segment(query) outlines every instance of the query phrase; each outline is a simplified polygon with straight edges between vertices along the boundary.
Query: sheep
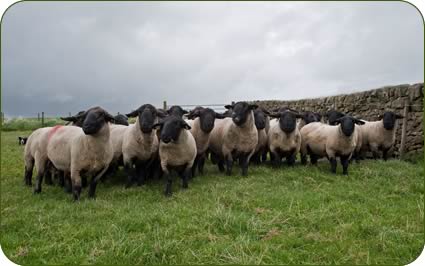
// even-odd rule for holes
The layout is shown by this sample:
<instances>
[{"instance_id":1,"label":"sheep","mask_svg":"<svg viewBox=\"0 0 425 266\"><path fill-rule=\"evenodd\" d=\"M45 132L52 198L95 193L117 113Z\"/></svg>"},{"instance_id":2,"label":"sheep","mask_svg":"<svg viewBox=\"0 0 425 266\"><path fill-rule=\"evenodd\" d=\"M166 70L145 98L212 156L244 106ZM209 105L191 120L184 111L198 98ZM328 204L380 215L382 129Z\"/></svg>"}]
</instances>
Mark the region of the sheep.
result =
<instances>
[{"instance_id":1,"label":"sheep","mask_svg":"<svg viewBox=\"0 0 425 266\"><path fill-rule=\"evenodd\" d=\"M113 160L112 167L116 166L122 158L123 165L127 175L127 188L137 181L137 185L143 185L152 166L153 162L157 156L158 148L158 139L156 135L156 130L153 129L153 124L157 122L157 110L152 104L144 104L134 111L126 115L129 117L137 117L135 124L132 124L128 126L116 125L111 129L111 138L113 150Z\"/></svg>"},{"instance_id":2,"label":"sheep","mask_svg":"<svg viewBox=\"0 0 425 266\"><path fill-rule=\"evenodd\" d=\"M292 166L295 162L296 158L296 154L299 152L301 144L301 135L296 124L296 119L302 117L301 115L291 110L287 109L270 115L272 117L279 118L271 120L270 125L270 129L268 133L268 143L271 157L273 165L277 166L280 164L282 157L286 157L287 165Z\"/></svg>"},{"instance_id":3,"label":"sheep","mask_svg":"<svg viewBox=\"0 0 425 266\"><path fill-rule=\"evenodd\" d=\"M184 189L188 188L188 180L191 175L191 169L197 154L196 143L194 138L189 131L192 128L180 117L172 115L155 124L154 127L159 129L160 134L159 153L161 168L166 177L166 181L165 196L172 196L172 179L170 174L172 170L176 170L182 179L182 185Z\"/></svg>"},{"instance_id":4,"label":"sheep","mask_svg":"<svg viewBox=\"0 0 425 266\"><path fill-rule=\"evenodd\" d=\"M299 121L297 125L299 131L303 126L304 126L310 123L315 122L320 122L322 117L323 116L319 113L310 111L307 111L303 113L300 121Z\"/></svg>"},{"instance_id":5,"label":"sheep","mask_svg":"<svg viewBox=\"0 0 425 266\"><path fill-rule=\"evenodd\" d=\"M335 121L338 125L334 126L316 122L311 123L303 127L300 132L302 137L301 150L300 148L302 164L306 164L306 157L309 152L312 164L316 164L318 158L326 156L329 159L332 173L336 173L337 162L335 157L339 156L343 167L343 174L348 176L348 169L349 161L356 148L356 142L358 138L357 134L360 134L357 125L361 125L365 123L357 118L346 116L339 118Z\"/></svg>"},{"instance_id":6,"label":"sheep","mask_svg":"<svg viewBox=\"0 0 425 266\"><path fill-rule=\"evenodd\" d=\"M116 114L118 115L114 116L114 124L118 125L122 125L127 126L129 125L128 121L128 117L126 115L120 114Z\"/></svg>"},{"instance_id":7,"label":"sheep","mask_svg":"<svg viewBox=\"0 0 425 266\"><path fill-rule=\"evenodd\" d=\"M207 151L209 144L210 134L214 127L215 121L216 118L220 119L224 118L222 114L218 114L213 110L209 108L204 108L199 106L189 112L188 118L193 120L185 120L186 123L191 127L190 131L195 139L197 150L197 155L194 162L192 169L192 177L195 177L196 173L196 168L198 168L199 174L203 174L203 170Z\"/></svg>"},{"instance_id":8,"label":"sheep","mask_svg":"<svg viewBox=\"0 0 425 266\"><path fill-rule=\"evenodd\" d=\"M110 137L109 123L115 119L110 114L100 107L93 107L80 115L83 121L82 128L71 126L63 126L59 127L54 131L49 132L47 148L47 154L48 158L57 169L70 176L72 184L72 191L74 200L79 201L81 190L81 173L93 174L90 184L88 196L92 198L95 197L96 186L99 179L106 171L113 156L113 152ZM38 186L41 192L41 181L38 179Z\"/></svg>"},{"instance_id":9,"label":"sheep","mask_svg":"<svg viewBox=\"0 0 425 266\"><path fill-rule=\"evenodd\" d=\"M48 159L47 156L47 147L48 135L52 127L45 127L35 130L28 138L27 143L24 150L24 156L25 168L24 181L27 186L32 186L32 179L34 165L36 167L37 177L36 175L37 185L43 179L47 166ZM38 193L42 189L36 186L35 193Z\"/></svg>"},{"instance_id":10,"label":"sheep","mask_svg":"<svg viewBox=\"0 0 425 266\"><path fill-rule=\"evenodd\" d=\"M210 140L209 149L211 152L211 157L212 161L217 161L220 172L224 171L223 163L226 162L226 174L231 175L232 173L233 159L239 159L239 163L242 171L242 175L245 176L248 174L248 164L251 157L255 151L258 141L258 133L255 124L253 110L257 108L257 105L244 102L238 102L229 106L225 106L227 109L232 108L232 118L227 117L221 120L216 121L216 124L210 135Z\"/></svg>"},{"instance_id":11,"label":"sheep","mask_svg":"<svg viewBox=\"0 0 425 266\"><path fill-rule=\"evenodd\" d=\"M327 118L329 126L330 125L336 125L338 124L336 120L340 118L345 116L345 114L341 112L335 110L331 110L325 114L325 118Z\"/></svg>"},{"instance_id":12,"label":"sheep","mask_svg":"<svg viewBox=\"0 0 425 266\"><path fill-rule=\"evenodd\" d=\"M381 115L382 119L378 121L371 122L362 120L366 123L360 127L362 138L361 154L367 151L372 151L374 159L380 158L379 151L382 151L384 160L387 160L388 157L388 153L393 146L395 142L395 136L397 128L396 120L404 117L393 112L388 111Z\"/></svg>"},{"instance_id":13,"label":"sheep","mask_svg":"<svg viewBox=\"0 0 425 266\"><path fill-rule=\"evenodd\" d=\"M257 129L258 135L258 142L256 147L255 152L251 158L252 162L257 164L261 162L261 161L265 162L267 159L268 143L268 139L267 135L268 131L267 126L271 125L270 124L270 120L269 117L270 113L266 110L262 108L258 108L254 110L254 115L255 125Z\"/></svg>"},{"instance_id":14,"label":"sheep","mask_svg":"<svg viewBox=\"0 0 425 266\"><path fill-rule=\"evenodd\" d=\"M28 138L29 137L24 137L18 136L18 141L19 145L26 145Z\"/></svg>"},{"instance_id":15,"label":"sheep","mask_svg":"<svg viewBox=\"0 0 425 266\"><path fill-rule=\"evenodd\" d=\"M182 107L178 106L171 106L167 111L168 114L170 115L174 115L179 117L183 117L183 115L188 113L188 111L184 110Z\"/></svg>"}]
</instances>

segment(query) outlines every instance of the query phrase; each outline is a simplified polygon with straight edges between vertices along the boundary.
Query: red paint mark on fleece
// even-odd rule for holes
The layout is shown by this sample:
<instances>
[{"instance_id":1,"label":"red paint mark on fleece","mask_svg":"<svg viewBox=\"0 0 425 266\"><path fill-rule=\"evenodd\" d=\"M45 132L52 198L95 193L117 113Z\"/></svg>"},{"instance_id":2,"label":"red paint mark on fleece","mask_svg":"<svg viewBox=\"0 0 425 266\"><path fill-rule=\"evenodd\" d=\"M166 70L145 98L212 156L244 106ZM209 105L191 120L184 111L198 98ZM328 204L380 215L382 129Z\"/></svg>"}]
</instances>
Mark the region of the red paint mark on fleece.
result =
<instances>
[{"instance_id":1,"label":"red paint mark on fleece","mask_svg":"<svg viewBox=\"0 0 425 266\"><path fill-rule=\"evenodd\" d=\"M58 130L59 129L63 126L61 125L57 125L53 127L48 133L48 142L51 138Z\"/></svg>"}]
</instances>

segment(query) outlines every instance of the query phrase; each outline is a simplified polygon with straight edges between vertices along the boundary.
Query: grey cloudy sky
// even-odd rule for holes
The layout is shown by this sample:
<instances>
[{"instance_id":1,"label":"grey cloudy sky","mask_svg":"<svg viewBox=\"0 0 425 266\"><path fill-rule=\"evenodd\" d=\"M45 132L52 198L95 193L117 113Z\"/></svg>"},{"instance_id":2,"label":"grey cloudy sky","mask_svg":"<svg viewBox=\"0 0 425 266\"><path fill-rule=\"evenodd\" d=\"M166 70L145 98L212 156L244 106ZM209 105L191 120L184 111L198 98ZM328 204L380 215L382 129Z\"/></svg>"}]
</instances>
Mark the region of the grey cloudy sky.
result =
<instances>
[{"instance_id":1,"label":"grey cloudy sky","mask_svg":"<svg viewBox=\"0 0 425 266\"><path fill-rule=\"evenodd\" d=\"M423 82L424 64L423 21L418 11L409 4L401 2L324 2L320 3L302 2L247 2L169 3L134 2L116 3L106 2L74 3L23 2L13 6L5 13L1 27L1 40L2 110L9 116L33 116L42 111L50 115L61 115L99 105L112 112L127 112L147 102L160 106L164 99L173 104L194 104L227 103L234 100L279 99L310 98L369 89L392 84Z\"/></svg>"}]
</instances>

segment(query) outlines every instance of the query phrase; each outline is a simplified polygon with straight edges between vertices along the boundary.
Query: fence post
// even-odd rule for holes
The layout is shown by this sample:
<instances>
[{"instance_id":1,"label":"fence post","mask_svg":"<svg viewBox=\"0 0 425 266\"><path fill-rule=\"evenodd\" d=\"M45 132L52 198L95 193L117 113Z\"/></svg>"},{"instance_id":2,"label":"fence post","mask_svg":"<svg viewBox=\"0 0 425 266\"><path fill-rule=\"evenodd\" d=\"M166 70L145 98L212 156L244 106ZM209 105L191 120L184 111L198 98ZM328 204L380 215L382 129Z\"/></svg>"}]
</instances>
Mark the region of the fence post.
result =
<instances>
[{"instance_id":1,"label":"fence post","mask_svg":"<svg viewBox=\"0 0 425 266\"><path fill-rule=\"evenodd\" d=\"M1 125L5 124L4 123L4 114L5 113L1 112Z\"/></svg>"},{"instance_id":2,"label":"fence post","mask_svg":"<svg viewBox=\"0 0 425 266\"><path fill-rule=\"evenodd\" d=\"M41 120L41 124L43 128L44 126L44 112L42 112Z\"/></svg>"},{"instance_id":3,"label":"fence post","mask_svg":"<svg viewBox=\"0 0 425 266\"><path fill-rule=\"evenodd\" d=\"M40 121L40 113L38 113L37 116L37 121Z\"/></svg>"},{"instance_id":4,"label":"fence post","mask_svg":"<svg viewBox=\"0 0 425 266\"><path fill-rule=\"evenodd\" d=\"M409 109L410 102L409 104L409 99L407 98L404 103L403 117L402 128L401 141L399 149L399 157L402 158L405 152L406 133L407 129L407 125Z\"/></svg>"},{"instance_id":5,"label":"fence post","mask_svg":"<svg viewBox=\"0 0 425 266\"><path fill-rule=\"evenodd\" d=\"M163 101L163 109L166 110L167 110L167 101Z\"/></svg>"}]
</instances>

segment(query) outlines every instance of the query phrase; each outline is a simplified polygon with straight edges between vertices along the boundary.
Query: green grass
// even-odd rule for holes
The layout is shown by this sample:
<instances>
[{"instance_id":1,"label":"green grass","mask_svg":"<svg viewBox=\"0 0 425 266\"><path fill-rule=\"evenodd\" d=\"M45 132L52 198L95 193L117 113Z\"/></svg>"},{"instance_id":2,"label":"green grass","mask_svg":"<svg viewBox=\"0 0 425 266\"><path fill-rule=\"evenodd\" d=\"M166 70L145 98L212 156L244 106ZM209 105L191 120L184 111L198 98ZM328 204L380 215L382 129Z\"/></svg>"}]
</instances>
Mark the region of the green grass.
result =
<instances>
[{"instance_id":1,"label":"green grass","mask_svg":"<svg viewBox=\"0 0 425 266\"><path fill-rule=\"evenodd\" d=\"M42 125L41 121L36 118L16 118L5 121L2 126L2 131L25 131L34 130L42 127ZM45 127L52 126L60 124L62 125L66 123L66 121L64 121L59 118L45 118L44 125Z\"/></svg>"},{"instance_id":2,"label":"green grass","mask_svg":"<svg viewBox=\"0 0 425 266\"><path fill-rule=\"evenodd\" d=\"M32 189L23 185L23 147L17 144L16 137L26 132L3 132L1 142L1 245L4 252L15 263L24 264L199 264L407 264L415 259L420 253L424 244L424 198L423 162L417 163L395 160L387 161L365 161L350 166L350 176L330 175L328 162L320 162L318 167L297 165L293 168L283 167L275 170L267 166L250 167L248 178L237 175L229 177L220 174L214 166L207 164L207 174L190 181L188 190L180 189L181 183L177 178L173 185L174 194L170 199L163 196L163 181L151 181L146 186L124 189L124 176L122 172L98 186L96 200L87 199L87 190L84 189L80 203L73 203L69 194L65 194L58 186L44 186L41 195L32 195Z\"/></svg>"}]
</instances>

